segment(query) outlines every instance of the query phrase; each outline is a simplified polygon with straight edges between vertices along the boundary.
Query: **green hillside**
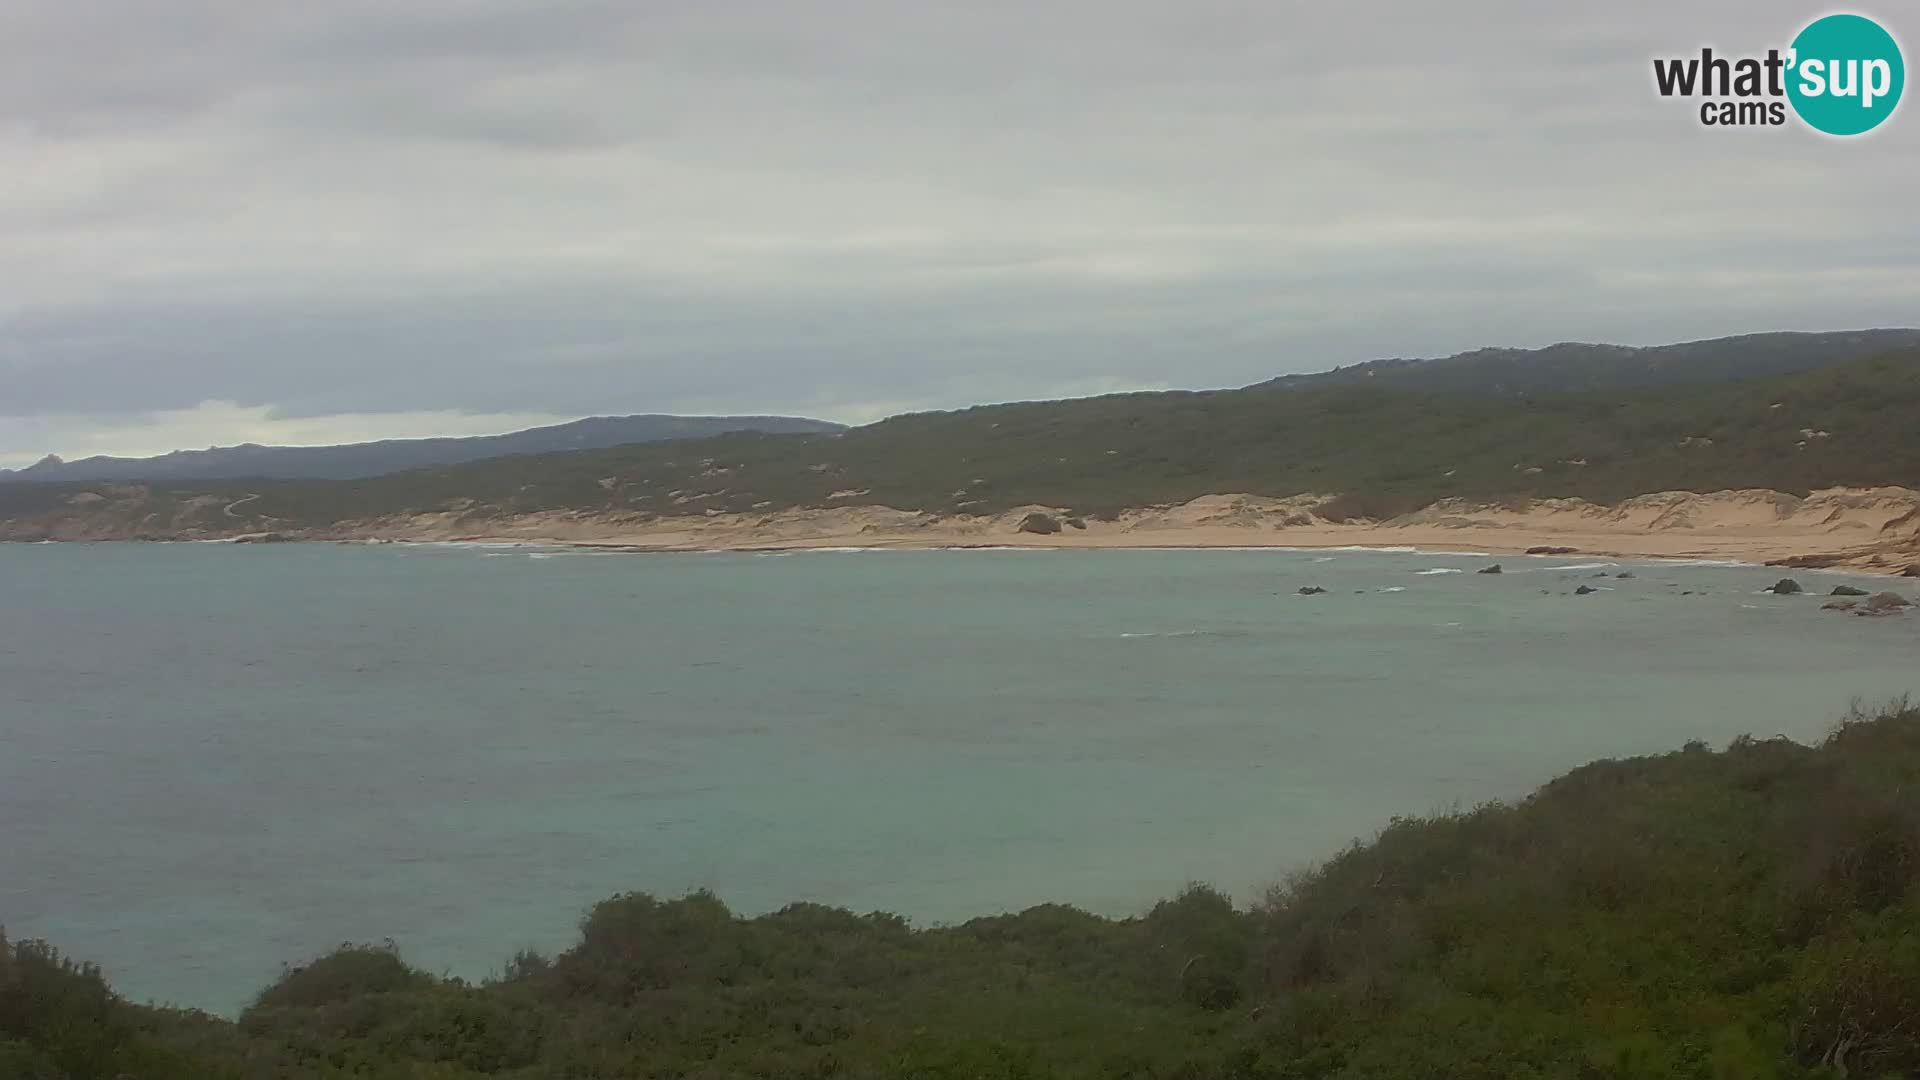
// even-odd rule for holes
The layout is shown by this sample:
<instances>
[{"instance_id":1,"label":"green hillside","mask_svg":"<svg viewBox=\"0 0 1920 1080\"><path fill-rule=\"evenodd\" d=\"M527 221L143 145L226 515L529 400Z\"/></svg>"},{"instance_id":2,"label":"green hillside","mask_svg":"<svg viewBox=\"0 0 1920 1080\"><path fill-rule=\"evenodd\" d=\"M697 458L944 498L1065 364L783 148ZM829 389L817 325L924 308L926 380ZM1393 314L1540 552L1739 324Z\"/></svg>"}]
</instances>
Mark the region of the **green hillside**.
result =
<instances>
[{"instance_id":1,"label":"green hillside","mask_svg":"<svg viewBox=\"0 0 1920 1080\"><path fill-rule=\"evenodd\" d=\"M283 1078L904 1077L1488 1077L1822 1077L1914 1075L1920 1055L1920 710L1900 706L1841 724L1820 748L1742 738L1718 753L1696 743L1663 756L1589 764L1520 801L1428 818L1397 818L1381 833L1242 910L1196 887L1134 919L1112 921L1056 905L934 929L805 904L743 919L706 893L667 902L636 894L609 899L586 915L577 945L553 958L521 954L479 986L410 969L389 947L350 946L286 973L236 1023L123 1003L99 975L34 942L0 946L0 1075L27 1080Z\"/></svg>"},{"instance_id":2,"label":"green hillside","mask_svg":"<svg viewBox=\"0 0 1920 1080\"><path fill-rule=\"evenodd\" d=\"M1433 359L1384 359L1311 374L1282 376L1273 383L1296 386L1369 383L1401 389L1488 396L1521 396L1717 382L1783 375L1861 359L1896 350L1920 347L1920 329L1873 329L1817 333L1779 332L1751 334L1648 347L1566 342L1538 349L1486 348Z\"/></svg>"},{"instance_id":3,"label":"green hillside","mask_svg":"<svg viewBox=\"0 0 1920 1080\"><path fill-rule=\"evenodd\" d=\"M1735 382L1512 399L1425 393L1374 386L1257 386L1233 391L1146 393L908 415L838 434L729 436L553 455L513 457L353 481L237 481L153 490L147 513L201 497L195 521L211 529L310 527L410 511L461 508L476 521L513 512L571 509L646 516L864 503L938 512L991 512L1035 502L1096 514L1225 492L1342 494L1346 512L1378 517L1410 510L1444 497L1575 496L1608 501L1651 491L1755 487L1797 492L1835 484L1920 486L1920 348L1806 373ZM0 486L0 519L68 511L77 487ZM225 514L228 503L252 492L261 496Z\"/></svg>"}]
</instances>

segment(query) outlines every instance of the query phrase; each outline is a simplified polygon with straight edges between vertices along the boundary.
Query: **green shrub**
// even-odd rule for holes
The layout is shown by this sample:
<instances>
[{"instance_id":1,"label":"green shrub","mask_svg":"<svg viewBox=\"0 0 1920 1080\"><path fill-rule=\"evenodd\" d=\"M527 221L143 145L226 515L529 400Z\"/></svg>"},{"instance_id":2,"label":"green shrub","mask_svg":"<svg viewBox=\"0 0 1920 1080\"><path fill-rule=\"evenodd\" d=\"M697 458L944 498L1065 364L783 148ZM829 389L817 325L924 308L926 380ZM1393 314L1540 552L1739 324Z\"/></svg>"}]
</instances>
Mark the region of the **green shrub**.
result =
<instances>
[{"instance_id":1,"label":"green shrub","mask_svg":"<svg viewBox=\"0 0 1920 1080\"><path fill-rule=\"evenodd\" d=\"M580 941L550 962L523 953L500 978L477 987L425 977L384 946L348 946L284 975L236 1024L119 1001L96 971L38 943L0 943L0 1079L75 1080L134 1075L146 1080L282 1080L787 1076L1038 1077L1828 1077L1920 1074L1920 914L1913 824L1920 816L1920 712L1899 703L1878 715L1854 715L1817 749L1768 738L1580 767L1518 802L1398 820L1242 911L1216 890L1193 885L1134 919L1107 919L1061 904L932 928L805 903L743 918L707 892L665 901L636 892L597 904L582 921Z\"/></svg>"},{"instance_id":2,"label":"green shrub","mask_svg":"<svg viewBox=\"0 0 1920 1080\"><path fill-rule=\"evenodd\" d=\"M313 1007L344 1002L372 994L392 993L425 987L433 982L431 977L405 964L393 944L376 945L348 943L328 954L302 965L288 968L279 979L259 994L253 1005L258 1009Z\"/></svg>"}]
</instances>

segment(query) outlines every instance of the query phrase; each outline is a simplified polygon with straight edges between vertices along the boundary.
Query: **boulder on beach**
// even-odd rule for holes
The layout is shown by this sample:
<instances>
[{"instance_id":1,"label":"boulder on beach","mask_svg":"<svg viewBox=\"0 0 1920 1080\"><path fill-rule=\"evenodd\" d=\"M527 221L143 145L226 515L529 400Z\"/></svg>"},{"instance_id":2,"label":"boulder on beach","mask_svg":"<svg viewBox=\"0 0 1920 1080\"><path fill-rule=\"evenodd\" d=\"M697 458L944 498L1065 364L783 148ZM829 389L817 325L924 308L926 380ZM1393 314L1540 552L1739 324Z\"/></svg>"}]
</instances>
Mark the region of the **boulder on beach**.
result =
<instances>
[{"instance_id":1,"label":"boulder on beach","mask_svg":"<svg viewBox=\"0 0 1920 1080\"><path fill-rule=\"evenodd\" d=\"M1790 578L1782 578L1764 591L1780 595L1790 595L1802 593L1804 590L1798 582Z\"/></svg>"},{"instance_id":2,"label":"boulder on beach","mask_svg":"<svg viewBox=\"0 0 1920 1080\"><path fill-rule=\"evenodd\" d=\"M1829 595L1844 597L1861 597L1869 595L1870 591L1849 585L1837 585Z\"/></svg>"},{"instance_id":3,"label":"boulder on beach","mask_svg":"<svg viewBox=\"0 0 1920 1080\"><path fill-rule=\"evenodd\" d=\"M1483 568L1475 572L1481 574L1500 574L1503 572L1501 564L1496 563Z\"/></svg>"},{"instance_id":4,"label":"boulder on beach","mask_svg":"<svg viewBox=\"0 0 1920 1080\"><path fill-rule=\"evenodd\" d=\"M1017 525L1017 532L1044 535L1058 534L1062 529L1061 523L1051 515L1039 512L1030 512Z\"/></svg>"},{"instance_id":5,"label":"boulder on beach","mask_svg":"<svg viewBox=\"0 0 1920 1080\"><path fill-rule=\"evenodd\" d=\"M1318 586L1302 586L1297 591L1299 595L1314 595L1323 594L1327 592L1325 588Z\"/></svg>"},{"instance_id":6,"label":"boulder on beach","mask_svg":"<svg viewBox=\"0 0 1920 1080\"><path fill-rule=\"evenodd\" d=\"M1907 565L1900 573L1901 577L1920 578L1920 563Z\"/></svg>"},{"instance_id":7,"label":"boulder on beach","mask_svg":"<svg viewBox=\"0 0 1920 1080\"><path fill-rule=\"evenodd\" d=\"M1079 517L1072 517L1065 519L1064 524L1069 527L1079 530L1085 530L1087 527L1085 520Z\"/></svg>"}]
</instances>

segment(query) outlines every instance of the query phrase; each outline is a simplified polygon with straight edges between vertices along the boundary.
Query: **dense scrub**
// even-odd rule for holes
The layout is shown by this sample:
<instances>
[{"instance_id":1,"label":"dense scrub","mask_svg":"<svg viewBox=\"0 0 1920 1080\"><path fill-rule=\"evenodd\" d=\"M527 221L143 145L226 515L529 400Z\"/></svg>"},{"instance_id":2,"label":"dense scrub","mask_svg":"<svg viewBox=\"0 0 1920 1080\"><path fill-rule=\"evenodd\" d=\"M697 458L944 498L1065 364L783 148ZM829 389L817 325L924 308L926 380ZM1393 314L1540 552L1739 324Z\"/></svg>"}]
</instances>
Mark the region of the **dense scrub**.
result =
<instances>
[{"instance_id":1,"label":"dense scrub","mask_svg":"<svg viewBox=\"0 0 1920 1080\"><path fill-rule=\"evenodd\" d=\"M1090 517L1228 491L1280 496L1311 492L1346 496L1328 511L1346 517L1385 518L1451 496L1488 499L1573 495L1606 502L1653 491L1767 488L1798 493L1832 485L1920 485L1920 348L1869 359L1780 377L1656 388L1615 388L1539 396L1466 396L1402 387L1393 378L1363 384L1266 384L1233 391L1132 394L909 415L833 435L736 435L551 455L513 457L353 481L238 481L208 486L154 485L139 502L65 485L0 485L0 521L29 522L37 515L97 514L103 506L166 534L199 527L213 532L315 528L403 513L451 510L477 533L503 514L561 510L633 517L847 505L846 491L862 502L937 512L996 512L1032 503L1070 508Z\"/></svg>"},{"instance_id":2,"label":"dense scrub","mask_svg":"<svg viewBox=\"0 0 1920 1080\"><path fill-rule=\"evenodd\" d=\"M1230 491L1279 496L1310 492L1364 495L1369 517L1409 511L1443 497L1576 496L1611 501L1652 491L1759 487L1800 493L1827 485L1920 484L1920 349L1903 354L1777 378L1699 386L1601 391L1528 399L1470 398L1373 386L1259 387L1223 392L1134 394L903 416L833 436L746 435L546 457L505 459L427 474L409 473L360 482L273 490L247 510L309 524L472 501L477 514L571 508L653 515L833 505L835 491L863 491L860 501L916 510L990 512L1038 502L1094 514Z\"/></svg>"},{"instance_id":3,"label":"dense scrub","mask_svg":"<svg viewBox=\"0 0 1920 1080\"><path fill-rule=\"evenodd\" d=\"M496 978L475 986L414 971L390 946L348 946L288 972L234 1023L121 1002L98 975L35 942L0 946L0 1075L15 1078L833 1076L992 1077L1755 1077L1912 1075L1920 1066L1920 713L1902 705L1844 721L1819 748L1744 737L1718 753L1696 743L1664 756L1595 763L1556 779L1525 800L1430 818L1404 818L1244 910L1197 886L1131 920L1108 920L1056 905L934 929L807 904L744 919L705 892L668 902L635 893L606 900L585 916L578 944L554 958L520 954Z\"/></svg>"}]
</instances>

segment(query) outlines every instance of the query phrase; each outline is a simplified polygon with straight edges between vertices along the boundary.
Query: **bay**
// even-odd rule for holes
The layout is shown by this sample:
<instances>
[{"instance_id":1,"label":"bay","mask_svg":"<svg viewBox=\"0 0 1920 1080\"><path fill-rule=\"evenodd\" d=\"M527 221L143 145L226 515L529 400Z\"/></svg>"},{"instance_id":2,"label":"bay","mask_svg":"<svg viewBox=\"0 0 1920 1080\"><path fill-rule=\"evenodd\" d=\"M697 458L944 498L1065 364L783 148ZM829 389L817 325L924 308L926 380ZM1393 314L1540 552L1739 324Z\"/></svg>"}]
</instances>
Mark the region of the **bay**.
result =
<instances>
[{"instance_id":1,"label":"bay","mask_svg":"<svg viewBox=\"0 0 1920 1080\"><path fill-rule=\"evenodd\" d=\"M1817 740L1856 696L1872 703L1913 689L1920 618L1862 619L1819 610L1819 598L1761 594L1780 572L1752 566L1503 557L1504 574L1475 574L1491 557L1360 551L833 551L784 554L641 554L458 545L0 544L0 926L98 962L127 995L233 1013L281 969L341 942L390 940L428 970L482 978L520 948L563 949L586 906L618 891L712 889L741 913L802 899L941 922L1056 901L1126 916L1196 880L1244 899L1401 815L1514 797L1582 762L1752 734ZM1811 591L1902 583L1795 571Z\"/></svg>"}]
</instances>

